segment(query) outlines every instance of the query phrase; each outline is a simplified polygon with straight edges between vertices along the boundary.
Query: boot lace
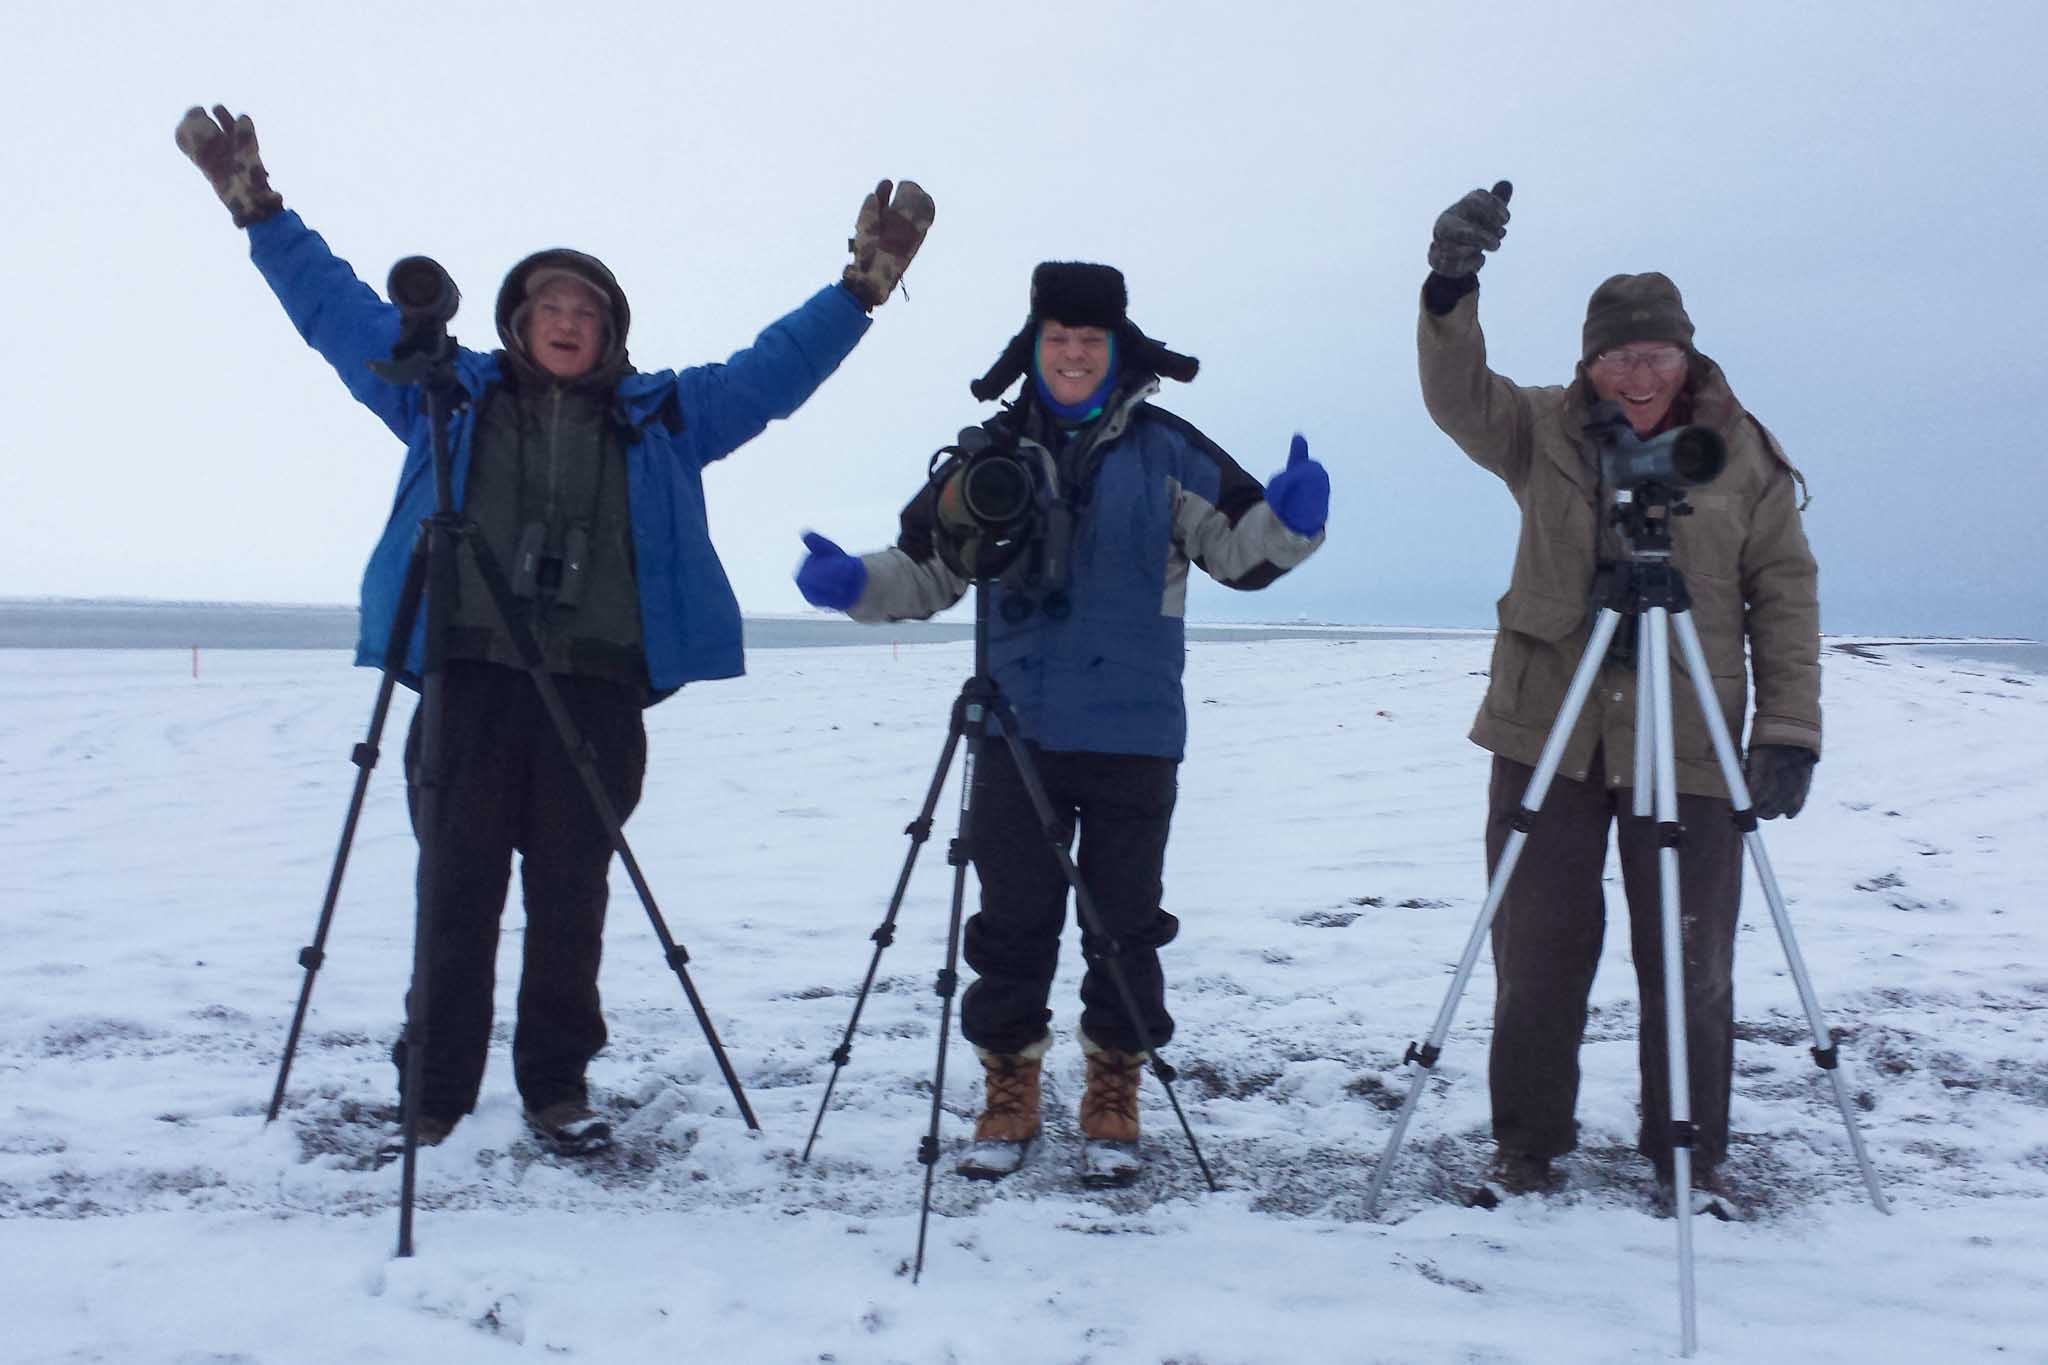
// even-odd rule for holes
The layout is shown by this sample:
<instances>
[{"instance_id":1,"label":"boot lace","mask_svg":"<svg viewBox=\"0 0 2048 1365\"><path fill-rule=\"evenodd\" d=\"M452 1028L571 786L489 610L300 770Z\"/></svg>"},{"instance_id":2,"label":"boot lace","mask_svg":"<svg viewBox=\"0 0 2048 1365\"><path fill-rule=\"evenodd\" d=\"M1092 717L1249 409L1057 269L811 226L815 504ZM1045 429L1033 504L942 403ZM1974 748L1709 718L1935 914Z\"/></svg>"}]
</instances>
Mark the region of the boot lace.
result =
<instances>
[{"instance_id":1,"label":"boot lace","mask_svg":"<svg viewBox=\"0 0 2048 1365\"><path fill-rule=\"evenodd\" d=\"M992 1118L1007 1118L1026 1115L1029 1107L1030 1089L1030 1067L1018 1058L1003 1056L984 1072L985 1115Z\"/></svg>"},{"instance_id":2,"label":"boot lace","mask_svg":"<svg viewBox=\"0 0 2048 1365\"><path fill-rule=\"evenodd\" d=\"M1136 1122L1142 1060L1134 1054L1099 1052L1088 1057L1088 1083L1084 1092L1081 1116L1084 1124L1109 1116L1132 1122Z\"/></svg>"}]
</instances>

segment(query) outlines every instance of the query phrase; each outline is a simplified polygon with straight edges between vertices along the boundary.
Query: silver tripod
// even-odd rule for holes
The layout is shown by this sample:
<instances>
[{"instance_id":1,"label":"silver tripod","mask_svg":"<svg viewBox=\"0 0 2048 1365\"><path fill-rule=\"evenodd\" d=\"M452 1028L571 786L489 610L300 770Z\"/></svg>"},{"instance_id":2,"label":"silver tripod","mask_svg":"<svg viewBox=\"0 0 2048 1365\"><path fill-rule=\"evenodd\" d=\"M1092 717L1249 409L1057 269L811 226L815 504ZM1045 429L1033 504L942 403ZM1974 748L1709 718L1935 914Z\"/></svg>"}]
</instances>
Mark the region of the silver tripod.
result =
<instances>
[{"instance_id":1,"label":"silver tripod","mask_svg":"<svg viewBox=\"0 0 2048 1365\"><path fill-rule=\"evenodd\" d=\"M1683 1353L1690 1357L1696 1348L1691 1209L1693 1124L1691 1120L1681 933L1677 796L1669 640L1677 640L1733 806L1733 816L1757 872L1813 1035L1812 1057L1830 1079L1856 1162L1875 1208L1890 1213L1853 1116L1835 1045L1799 952L1727 726L1715 702L1711 674L1691 617L1685 583L1671 560L1668 516L1690 511L1678 482L1616 489L1613 517L1629 550L1618 574L1605 584L1592 632L1543 747L1448 992L1425 1043L1410 1044L1403 1060L1417 1064L1368 1194L1367 1213L1374 1213L1424 1086L1442 1050L1454 1013L1622 615L1633 615L1637 624L1637 704L1634 761L1634 814L1650 815L1652 796L1658 829L1661 939Z\"/></svg>"}]
</instances>

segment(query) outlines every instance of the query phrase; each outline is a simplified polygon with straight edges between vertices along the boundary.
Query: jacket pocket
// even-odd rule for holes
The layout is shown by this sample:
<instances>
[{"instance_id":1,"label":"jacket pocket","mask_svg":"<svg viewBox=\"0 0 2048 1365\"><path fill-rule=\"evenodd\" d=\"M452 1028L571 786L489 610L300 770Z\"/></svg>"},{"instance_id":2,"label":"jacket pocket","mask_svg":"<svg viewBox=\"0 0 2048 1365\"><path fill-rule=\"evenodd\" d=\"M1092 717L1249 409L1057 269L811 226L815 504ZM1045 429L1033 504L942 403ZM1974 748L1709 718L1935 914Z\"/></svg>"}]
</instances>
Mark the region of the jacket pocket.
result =
<instances>
[{"instance_id":1,"label":"jacket pocket","mask_svg":"<svg viewBox=\"0 0 2048 1365\"><path fill-rule=\"evenodd\" d=\"M1587 603L1512 588L1496 605L1499 624L1492 659L1491 679L1485 705L1497 717L1525 727L1547 728L1559 708L1577 659L1566 650L1566 643L1587 618Z\"/></svg>"},{"instance_id":2,"label":"jacket pocket","mask_svg":"<svg viewBox=\"0 0 2048 1365\"><path fill-rule=\"evenodd\" d=\"M1584 600L1562 599L1536 592L1512 590L1497 603L1497 614L1501 628L1551 643L1566 639L1586 618L1589 608Z\"/></svg>"}]
</instances>

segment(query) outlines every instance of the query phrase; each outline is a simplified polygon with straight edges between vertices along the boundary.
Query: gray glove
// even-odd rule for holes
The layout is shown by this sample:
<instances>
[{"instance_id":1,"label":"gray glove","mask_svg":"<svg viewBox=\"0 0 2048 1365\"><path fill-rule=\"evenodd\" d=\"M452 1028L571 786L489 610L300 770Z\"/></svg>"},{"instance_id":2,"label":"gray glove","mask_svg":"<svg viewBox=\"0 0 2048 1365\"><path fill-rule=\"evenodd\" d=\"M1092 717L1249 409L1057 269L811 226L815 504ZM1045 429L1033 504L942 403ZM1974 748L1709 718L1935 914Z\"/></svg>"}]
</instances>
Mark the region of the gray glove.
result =
<instances>
[{"instance_id":1,"label":"gray glove","mask_svg":"<svg viewBox=\"0 0 2048 1365\"><path fill-rule=\"evenodd\" d=\"M1801 746L1777 744L1752 745L1745 762L1744 779L1750 790L1754 812L1759 819L1793 818L1800 812L1809 792L1813 769L1818 759L1818 754Z\"/></svg>"},{"instance_id":2,"label":"gray glove","mask_svg":"<svg viewBox=\"0 0 2048 1365\"><path fill-rule=\"evenodd\" d=\"M283 208L282 197L271 189L261 158L252 121L247 115L231 116L224 105L216 105L210 118L200 106L189 109L175 131L178 148L201 170L231 213L237 228L268 218Z\"/></svg>"},{"instance_id":3,"label":"gray glove","mask_svg":"<svg viewBox=\"0 0 2048 1365\"><path fill-rule=\"evenodd\" d=\"M1427 262L1433 272L1448 278L1473 277L1483 264L1483 252L1499 249L1510 215L1506 204L1513 190L1507 181L1497 182L1492 191L1474 189L1437 217Z\"/></svg>"}]
</instances>

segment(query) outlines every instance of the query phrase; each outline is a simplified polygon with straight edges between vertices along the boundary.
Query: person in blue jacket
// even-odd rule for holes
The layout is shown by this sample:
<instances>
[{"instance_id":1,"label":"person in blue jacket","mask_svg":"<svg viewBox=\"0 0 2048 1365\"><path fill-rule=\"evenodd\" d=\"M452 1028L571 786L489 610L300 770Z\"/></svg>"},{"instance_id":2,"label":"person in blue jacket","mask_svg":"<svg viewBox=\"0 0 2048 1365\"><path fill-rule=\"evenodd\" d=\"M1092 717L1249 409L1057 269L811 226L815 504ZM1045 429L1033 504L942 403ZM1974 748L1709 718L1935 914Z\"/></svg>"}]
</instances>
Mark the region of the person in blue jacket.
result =
<instances>
[{"instance_id":1,"label":"person in blue jacket","mask_svg":"<svg viewBox=\"0 0 2048 1365\"><path fill-rule=\"evenodd\" d=\"M851 351L909 264L933 218L933 203L916 184L883 182L862 204L843 277L776 322L725 364L646 373L628 361L628 296L598 258L565 248L537 252L512 267L497 296L498 351L458 350L453 367L467 397L450 420L454 498L509 578L520 613L623 821L639 798L647 750L641 711L689 682L741 674L741 614L709 536L701 471L799 407ZM585 1068L607 1039L597 988L611 843L577 771L489 600L472 555L462 554L446 652L441 828L434 831L437 894L418 1141L435 1146L476 1103L488 1053L497 936L516 849L528 921L512 1051L515 1079L531 1126L559 1150L582 1153L609 1145L609 1123L590 1107ZM190 109L175 136L248 234L251 256L297 330L406 447L391 515L363 577L358 663L381 668L417 529L435 501L429 421L417 387L385 383L367 365L392 353L401 319L271 188L250 118ZM406 777L416 823L422 783L418 715L406 745ZM397 671L416 686L423 653L424 612ZM393 1051L403 1075L404 1038Z\"/></svg>"},{"instance_id":2,"label":"person in blue jacket","mask_svg":"<svg viewBox=\"0 0 2048 1365\"><path fill-rule=\"evenodd\" d=\"M1162 868L1186 734L1183 615L1190 564L1233 589L1264 588L1323 543L1329 478L1296 435L1287 466L1264 488L1200 430L1149 401L1163 377L1191 381L1198 363L1155 342L1128 320L1125 278L1108 265L1048 261L1034 270L1028 321L972 393L987 402L1023 378L1021 394L981 428L981 436L1039 468L1046 530L991 583L989 662L1071 842L1079 826L1079 871L1105 923L1154 1045L1173 1036L1159 954L1178 924L1160 905ZM962 997L961 1026L985 1067L984 1108L962 1173L989 1178L1013 1170L1040 1129L1040 1082L1068 885L1040 829L1006 744L989 744L976 771L970 851L981 887L980 909L966 927L965 958L978 976ZM895 547L856 557L813 532L796 581L808 601L867 622L926 617L951 605L995 567L952 509L960 491L943 467L904 511ZM1109 947L1084 929L1080 1032L1088 1073L1079 1116L1093 1172L1110 1184L1134 1174L1143 1043L1101 962Z\"/></svg>"}]
</instances>

